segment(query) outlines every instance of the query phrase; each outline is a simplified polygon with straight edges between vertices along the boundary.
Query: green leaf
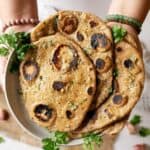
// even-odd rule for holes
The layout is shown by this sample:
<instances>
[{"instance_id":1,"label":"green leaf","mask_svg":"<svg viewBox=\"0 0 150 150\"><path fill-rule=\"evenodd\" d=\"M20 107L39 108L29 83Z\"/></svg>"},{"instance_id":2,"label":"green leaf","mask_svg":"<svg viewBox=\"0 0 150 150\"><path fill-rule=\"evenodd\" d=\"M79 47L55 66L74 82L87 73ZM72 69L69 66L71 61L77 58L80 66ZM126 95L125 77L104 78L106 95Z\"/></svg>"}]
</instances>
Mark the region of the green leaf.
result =
<instances>
[{"instance_id":1,"label":"green leaf","mask_svg":"<svg viewBox=\"0 0 150 150\"><path fill-rule=\"evenodd\" d=\"M137 115L134 115L130 121L130 122L132 125L136 125L140 123L141 121L141 116Z\"/></svg>"},{"instance_id":2,"label":"green leaf","mask_svg":"<svg viewBox=\"0 0 150 150\"><path fill-rule=\"evenodd\" d=\"M20 32L14 33L16 32L11 32L7 34L4 34L0 35L0 44L4 46L0 47L0 55L3 56L7 56L10 52L10 51L14 50L15 54L14 60L12 61L11 68L10 67L11 72L15 72L18 71L19 67L20 64L23 59L24 59L25 55L29 49L33 48L33 46L30 41L30 34L25 32Z\"/></svg>"},{"instance_id":3,"label":"green leaf","mask_svg":"<svg viewBox=\"0 0 150 150\"><path fill-rule=\"evenodd\" d=\"M0 143L6 142L5 141L3 137L0 137Z\"/></svg>"},{"instance_id":4,"label":"green leaf","mask_svg":"<svg viewBox=\"0 0 150 150\"><path fill-rule=\"evenodd\" d=\"M48 138L46 138L42 140L43 150L59 150L59 145L62 144L67 144L69 141L68 134L66 132L62 132L56 131L57 132L52 132L50 137Z\"/></svg>"},{"instance_id":5,"label":"green leaf","mask_svg":"<svg viewBox=\"0 0 150 150\"><path fill-rule=\"evenodd\" d=\"M100 146L102 142L102 137L99 135L94 133L90 133L86 135L86 137L85 135L83 139L84 141L83 148L86 150L94 150L94 145Z\"/></svg>"},{"instance_id":6,"label":"green leaf","mask_svg":"<svg viewBox=\"0 0 150 150\"><path fill-rule=\"evenodd\" d=\"M113 71L113 75L115 78L118 77L119 73L118 69L116 67Z\"/></svg>"},{"instance_id":7,"label":"green leaf","mask_svg":"<svg viewBox=\"0 0 150 150\"><path fill-rule=\"evenodd\" d=\"M112 27L112 33L115 44L116 43L120 42L122 39L123 41L123 39L127 33L127 31L123 28L119 26L116 25Z\"/></svg>"},{"instance_id":8,"label":"green leaf","mask_svg":"<svg viewBox=\"0 0 150 150\"><path fill-rule=\"evenodd\" d=\"M150 128L142 127L141 127L139 131L140 136L145 137L150 136Z\"/></svg>"},{"instance_id":9,"label":"green leaf","mask_svg":"<svg viewBox=\"0 0 150 150\"><path fill-rule=\"evenodd\" d=\"M0 55L3 56L7 56L9 53L8 49L4 47L0 47Z\"/></svg>"}]
</instances>

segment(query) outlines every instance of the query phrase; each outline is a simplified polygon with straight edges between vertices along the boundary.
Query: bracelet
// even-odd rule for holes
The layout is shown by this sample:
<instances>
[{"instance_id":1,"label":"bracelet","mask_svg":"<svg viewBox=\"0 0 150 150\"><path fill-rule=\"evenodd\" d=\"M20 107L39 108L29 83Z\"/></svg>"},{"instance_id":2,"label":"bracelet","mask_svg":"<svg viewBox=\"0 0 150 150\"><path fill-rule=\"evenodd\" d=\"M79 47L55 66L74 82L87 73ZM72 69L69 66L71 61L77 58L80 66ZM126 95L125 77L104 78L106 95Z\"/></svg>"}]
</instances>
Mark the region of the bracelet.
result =
<instances>
[{"instance_id":1,"label":"bracelet","mask_svg":"<svg viewBox=\"0 0 150 150\"><path fill-rule=\"evenodd\" d=\"M4 24L2 28L2 32L5 32L6 29L12 26L19 25L23 25L30 24L37 25L39 22L39 20L35 18L22 18L20 19L12 20Z\"/></svg>"},{"instance_id":2,"label":"bracelet","mask_svg":"<svg viewBox=\"0 0 150 150\"><path fill-rule=\"evenodd\" d=\"M106 21L113 21L125 24L130 25L138 32L136 33L140 33L142 25L142 23L138 20L132 17L130 17L122 15L115 14L113 15L107 15L106 17Z\"/></svg>"}]
</instances>

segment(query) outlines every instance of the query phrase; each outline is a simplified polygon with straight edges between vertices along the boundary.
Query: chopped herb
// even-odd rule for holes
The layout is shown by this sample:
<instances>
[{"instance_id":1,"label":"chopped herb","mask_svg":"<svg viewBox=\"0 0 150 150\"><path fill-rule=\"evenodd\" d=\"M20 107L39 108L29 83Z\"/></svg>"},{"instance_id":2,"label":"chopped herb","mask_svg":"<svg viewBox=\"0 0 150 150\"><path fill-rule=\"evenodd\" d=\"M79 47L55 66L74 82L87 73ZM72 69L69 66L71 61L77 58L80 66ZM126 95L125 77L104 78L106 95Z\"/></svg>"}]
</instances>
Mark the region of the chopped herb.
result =
<instances>
[{"instance_id":1,"label":"chopped herb","mask_svg":"<svg viewBox=\"0 0 150 150\"><path fill-rule=\"evenodd\" d=\"M0 137L0 143L6 142L5 141L3 137Z\"/></svg>"},{"instance_id":2,"label":"chopped herb","mask_svg":"<svg viewBox=\"0 0 150 150\"><path fill-rule=\"evenodd\" d=\"M108 91L110 95L113 94L113 90L114 90L111 86L108 90Z\"/></svg>"},{"instance_id":3,"label":"chopped herb","mask_svg":"<svg viewBox=\"0 0 150 150\"><path fill-rule=\"evenodd\" d=\"M83 147L85 150L94 150L94 145L100 146L102 142L102 138L101 135L99 135L94 133L90 133L88 134L83 138L84 142Z\"/></svg>"},{"instance_id":4,"label":"chopped herb","mask_svg":"<svg viewBox=\"0 0 150 150\"><path fill-rule=\"evenodd\" d=\"M70 102L68 106L70 110L74 111L79 107L77 105L72 102Z\"/></svg>"},{"instance_id":5,"label":"chopped herb","mask_svg":"<svg viewBox=\"0 0 150 150\"><path fill-rule=\"evenodd\" d=\"M65 132L61 132L57 131L52 133L51 134L49 138L46 138L42 140L43 150L59 150L60 143L61 144L67 144L69 141L68 134Z\"/></svg>"},{"instance_id":6,"label":"chopped herb","mask_svg":"<svg viewBox=\"0 0 150 150\"><path fill-rule=\"evenodd\" d=\"M145 137L150 136L150 128L142 127L141 127L139 131L140 136Z\"/></svg>"},{"instance_id":7,"label":"chopped herb","mask_svg":"<svg viewBox=\"0 0 150 150\"><path fill-rule=\"evenodd\" d=\"M119 26L116 25L112 27L112 33L115 44L116 43L120 42L125 36L127 33L127 31L123 28Z\"/></svg>"},{"instance_id":8,"label":"chopped herb","mask_svg":"<svg viewBox=\"0 0 150 150\"><path fill-rule=\"evenodd\" d=\"M141 116L137 115L134 115L130 121L130 122L132 125L136 125L140 123L141 121Z\"/></svg>"},{"instance_id":9,"label":"chopped herb","mask_svg":"<svg viewBox=\"0 0 150 150\"><path fill-rule=\"evenodd\" d=\"M116 67L113 71L113 75L115 78L118 77L119 73L118 69Z\"/></svg>"},{"instance_id":10,"label":"chopped herb","mask_svg":"<svg viewBox=\"0 0 150 150\"><path fill-rule=\"evenodd\" d=\"M1 56L5 56L9 55L11 51L15 51L15 55L13 61L12 59L12 63L10 69L11 72L15 72L18 71L20 62L24 59L26 52L31 48L33 48L33 46L30 42L30 35L29 33L21 32L16 32L18 33L10 32L12 33L4 34L0 35L0 54Z\"/></svg>"}]
</instances>

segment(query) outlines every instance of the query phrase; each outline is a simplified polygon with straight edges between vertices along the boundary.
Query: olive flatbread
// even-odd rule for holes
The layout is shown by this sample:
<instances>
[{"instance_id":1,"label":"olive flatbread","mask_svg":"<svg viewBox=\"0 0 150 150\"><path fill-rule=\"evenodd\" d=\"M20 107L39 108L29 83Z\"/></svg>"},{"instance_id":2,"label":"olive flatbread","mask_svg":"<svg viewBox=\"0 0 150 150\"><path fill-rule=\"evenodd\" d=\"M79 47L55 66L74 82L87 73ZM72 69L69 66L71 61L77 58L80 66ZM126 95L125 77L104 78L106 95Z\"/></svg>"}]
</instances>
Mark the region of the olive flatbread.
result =
<instances>
[{"instance_id":1,"label":"olive flatbread","mask_svg":"<svg viewBox=\"0 0 150 150\"><path fill-rule=\"evenodd\" d=\"M60 11L59 13L53 16L51 16L43 22L41 23L32 31L31 36L32 41L35 41L46 35L45 31L48 31L47 35L55 34L56 31L61 33L65 36L71 39L78 44L92 61L96 68L97 74L97 88L95 96L95 102L93 102L93 106L90 108L94 108L97 107L102 103L103 103L108 96L109 96L111 87L112 85L112 71L113 67L112 54L112 37L110 29L107 26L100 18L93 15L89 13L74 11Z\"/></svg>"},{"instance_id":2,"label":"olive flatbread","mask_svg":"<svg viewBox=\"0 0 150 150\"><path fill-rule=\"evenodd\" d=\"M34 45L34 49L29 51L26 56L20 67L20 82L23 94L23 97L25 104L30 116L33 120L41 126L48 128L49 130L66 131L71 131L75 129L80 125L92 102L95 93L96 83L96 77L94 67L90 60L88 58L83 52L79 46L70 40L58 33L50 36L43 38L32 44Z\"/></svg>"},{"instance_id":3,"label":"olive flatbread","mask_svg":"<svg viewBox=\"0 0 150 150\"><path fill-rule=\"evenodd\" d=\"M114 91L113 95L110 96L107 101L98 108L93 116L89 121L83 128L79 128L76 132L81 133L79 134L93 131L101 129L110 124L116 121L121 119L128 114L133 109L135 105L138 101L141 95L144 83L144 68L143 59L141 53L141 52L137 47L133 38L128 34L127 35L121 42L120 42L115 45L115 63L116 67L115 72L114 71L116 77L115 82Z\"/></svg>"}]
</instances>

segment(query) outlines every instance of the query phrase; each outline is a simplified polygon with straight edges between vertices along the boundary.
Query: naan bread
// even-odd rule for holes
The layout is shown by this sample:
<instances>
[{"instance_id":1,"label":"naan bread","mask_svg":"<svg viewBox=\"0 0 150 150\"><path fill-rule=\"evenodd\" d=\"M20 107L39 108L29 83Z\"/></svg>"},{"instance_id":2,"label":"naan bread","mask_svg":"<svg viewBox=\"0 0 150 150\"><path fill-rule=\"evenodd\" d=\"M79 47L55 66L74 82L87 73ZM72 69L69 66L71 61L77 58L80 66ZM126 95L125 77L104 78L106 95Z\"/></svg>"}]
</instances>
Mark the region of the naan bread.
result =
<instances>
[{"instance_id":1,"label":"naan bread","mask_svg":"<svg viewBox=\"0 0 150 150\"><path fill-rule=\"evenodd\" d=\"M114 83L114 93L107 100L107 101L98 108L93 116L89 121L84 127L77 130L75 132L80 134L90 132L101 129L110 124L116 121L121 119L125 116L129 114L134 107L135 105L138 101L141 95L144 84L144 68L143 59L141 53L138 49L133 38L128 33L126 37L120 42L115 45L115 50L114 48L115 56L115 62L116 72L115 73L117 76Z\"/></svg>"},{"instance_id":2,"label":"naan bread","mask_svg":"<svg viewBox=\"0 0 150 150\"><path fill-rule=\"evenodd\" d=\"M91 60L95 66L96 67L97 75L97 88L95 96L95 100L91 108L92 109L99 106L100 104L104 102L109 95L112 84L112 71L113 67L112 54L112 37L110 29L107 26L100 18L93 15L89 13L74 11L60 11L59 13L53 16L51 16L47 19L39 24L33 31L31 34L31 38L33 42L39 39L44 36L45 36L57 33L55 32L60 32L65 36L71 39L76 43L78 44Z\"/></svg>"},{"instance_id":3,"label":"naan bread","mask_svg":"<svg viewBox=\"0 0 150 150\"><path fill-rule=\"evenodd\" d=\"M35 48L27 53L25 60L22 63L20 67L20 81L21 87L23 94L23 98L27 109L31 118L38 124L51 130L66 131L71 131L79 127L91 104L95 93L96 83L96 78L94 66L78 45L73 42L65 37L58 33L57 34L43 38L34 43L33 43Z\"/></svg>"}]
</instances>

